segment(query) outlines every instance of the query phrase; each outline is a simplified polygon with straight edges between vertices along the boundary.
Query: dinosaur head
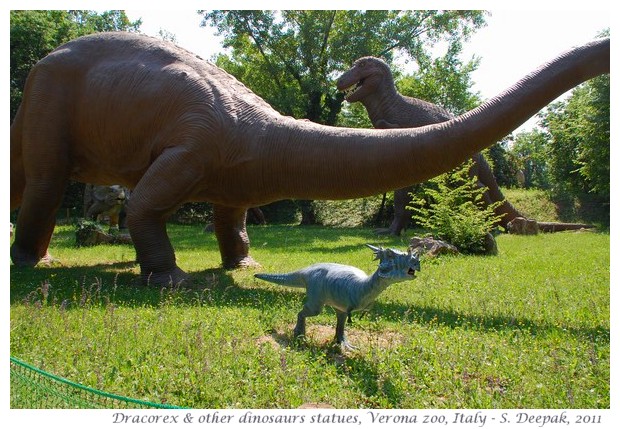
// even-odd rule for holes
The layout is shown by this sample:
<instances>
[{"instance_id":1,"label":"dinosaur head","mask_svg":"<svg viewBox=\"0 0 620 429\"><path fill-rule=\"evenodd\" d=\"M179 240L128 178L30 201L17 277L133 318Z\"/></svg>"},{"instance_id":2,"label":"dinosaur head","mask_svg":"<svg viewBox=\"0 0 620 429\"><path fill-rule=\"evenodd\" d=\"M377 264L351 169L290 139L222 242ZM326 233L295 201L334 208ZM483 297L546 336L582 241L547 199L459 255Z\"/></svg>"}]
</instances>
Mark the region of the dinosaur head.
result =
<instances>
[{"instance_id":1,"label":"dinosaur head","mask_svg":"<svg viewBox=\"0 0 620 429\"><path fill-rule=\"evenodd\" d=\"M96 200L104 202L109 205L112 206L123 203L126 198L125 189L119 185L104 186L96 185L93 189L93 194Z\"/></svg>"},{"instance_id":2,"label":"dinosaur head","mask_svg":"<svg viewBox=\"0 0 620 429\"><path fill-rule=\"evenodd\" d=\"M394 249L378 247L367 244L368 247L373 250L375 258L379 260L379 266L378 271L380 277L397 281L412 280L415 276L415 272L421 270L419 257L410 251L404 252Z\"/></svg>"},{"instance_id":3,"label":"dinosaur head","mask_svg":"<svg viewBox=\"0 0 620 429\"><path fill-rule=\"evenodd\" d=\"M353 103L361 100L374 92L380 87L386 85L393 88L394 86L392 74L388 65L381 59L374 57L364 57L355 61L352 67L338 78L336 85L338 90L344 92L346 101Z\"/></svg>"}]
</instances>

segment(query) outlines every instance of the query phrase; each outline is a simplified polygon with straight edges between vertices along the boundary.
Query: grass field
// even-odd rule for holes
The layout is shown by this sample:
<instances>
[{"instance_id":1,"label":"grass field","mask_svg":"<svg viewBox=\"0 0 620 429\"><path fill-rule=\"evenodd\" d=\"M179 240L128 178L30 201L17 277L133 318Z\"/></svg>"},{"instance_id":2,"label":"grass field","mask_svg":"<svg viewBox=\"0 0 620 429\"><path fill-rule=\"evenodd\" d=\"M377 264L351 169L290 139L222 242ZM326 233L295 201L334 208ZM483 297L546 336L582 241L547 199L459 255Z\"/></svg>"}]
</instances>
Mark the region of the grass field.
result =
<instances>
[{"instance_id":1,"label":"grass field","mask_svg":"<svg viewBox=\"0 0 620 429\"><path fill-rule=\"evenodd\" d=\"M505 235L498 236L499 255L491 257L458 256L422 260L422 271L415 281L396 284L387 289L367 313L356 316L347 328L348 338L360 350L344 353L332 345L336 314L327 308L320 316L308 319L308 337L305 342L293 343L290 336L304 297L303 292L254 280L254 270L222 271L215 236L203 233L201 226L168 225L179 265L192 274L193 285L180 288L141 287L132 247L123 245L74 248L74 229L70 226L57 227L50 251L63 265L27 269L11 266L11 355L52 373L96 389L144 400L198 408L293 408L309 402L324 402L338 408L606 408L610 407L610 236L604 233L578 232L524 237ZM405 240L374 236L370 229L268 226L249 228L253 254L265 272L282 272L325 261L351 264L371 273L376 267L366 243L406 249Z\"/></svg>"}]
</instances>

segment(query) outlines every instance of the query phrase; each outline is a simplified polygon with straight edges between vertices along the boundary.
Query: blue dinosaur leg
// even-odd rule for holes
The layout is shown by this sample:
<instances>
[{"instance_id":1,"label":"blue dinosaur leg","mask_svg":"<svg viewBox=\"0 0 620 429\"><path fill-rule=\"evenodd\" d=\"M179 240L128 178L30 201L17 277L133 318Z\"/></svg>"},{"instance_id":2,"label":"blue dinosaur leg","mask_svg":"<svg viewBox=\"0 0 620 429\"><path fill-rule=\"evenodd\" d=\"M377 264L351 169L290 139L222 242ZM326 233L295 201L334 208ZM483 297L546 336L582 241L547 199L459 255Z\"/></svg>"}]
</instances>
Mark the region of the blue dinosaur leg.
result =
<instances>
[{"instance_id":1,"label":"blue dinosaur leg","mask_svg":"<svg viewBox=\"0 0 620 429\"><path fill-rule=\"evenodd\" d=\"M356 347L352 346L347 340L344 332L347 319L350 315L346 312L336 311L337 315L337 320L335 341L342 347L352 350L356 350Z\"/></svg>"},{"instance_id":2,"label":"blue dinosaur leg","mask_svg":"<svg viewBox=\"0 0 620 429\"><path fill-rule=\"evenodd\" d=\"M345 312L337 311L337 317L336 334L335 341L340 344L346 341L344 331L347 318L347 313Z\"/></svg>"},{"instance_id":3,"label":"blue dinosaur leg","mask_svg":"<svg viewBox=\"0 0 620 429\"><path fill-rule=\"evenodd\" d=\"M305 322L306 317L311 317L320 314L322 310L322 306L311 307L306 303L303 308L298 314L297 323L294 330L294 337L300 337L305 336L306 327Z\"/></svg>"}]
</instances>

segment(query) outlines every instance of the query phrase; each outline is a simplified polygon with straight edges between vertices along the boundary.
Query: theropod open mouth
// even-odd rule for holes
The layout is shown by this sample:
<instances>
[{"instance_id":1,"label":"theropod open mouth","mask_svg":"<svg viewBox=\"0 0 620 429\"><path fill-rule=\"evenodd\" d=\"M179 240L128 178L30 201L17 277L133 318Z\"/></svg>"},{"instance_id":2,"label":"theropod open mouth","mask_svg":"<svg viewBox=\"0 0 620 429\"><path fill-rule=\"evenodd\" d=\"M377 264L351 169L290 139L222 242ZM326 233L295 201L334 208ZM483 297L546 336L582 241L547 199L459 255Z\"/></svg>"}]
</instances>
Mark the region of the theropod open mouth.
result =
<instances>
[{"instance_id":1,"label":"theropod open mouth","mask_svg":"<svg viewBox=\"0 0 620 429\"><path fill-rule=\"evenodd\" d=\"M361 79L361 80L354 84L348 87L343 89L342 91L345 95L345 99L347 99L363 86L364 80L365 79Z\"/></svg>"}]
</instances>

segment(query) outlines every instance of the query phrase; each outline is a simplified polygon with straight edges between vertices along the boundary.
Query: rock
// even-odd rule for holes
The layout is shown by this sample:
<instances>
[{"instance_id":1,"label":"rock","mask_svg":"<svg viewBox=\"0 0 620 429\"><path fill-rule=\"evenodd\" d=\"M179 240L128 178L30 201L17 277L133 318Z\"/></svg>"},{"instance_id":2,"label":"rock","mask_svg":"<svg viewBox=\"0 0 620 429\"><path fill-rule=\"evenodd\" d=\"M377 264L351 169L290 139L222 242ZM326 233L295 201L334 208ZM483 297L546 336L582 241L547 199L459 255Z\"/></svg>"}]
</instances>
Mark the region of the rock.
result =
<instances>
[{"instance_id":1,"label":"rock","mask_svg":"<svg viewBox=\"0 0 620 429\"><path fill-rule=\"evenodd\" d=\"M76 245L79 247L83 246L86 247L101 244L133 244L129 234L109 233L104 232L102 226L95 222L81 220L78 224L76 230Z\"/></svg>"},{"instance_id":2,"label":"rock","mask_svg":"<svg viewBox=\"0 0 620 429\"><path fill-rule=\"evenodd\" d=\"M497 255L498 253L498 248L497 243L494 236L489 232L485 235L484 240L484 250L485 248L484 254L491 255Z\"/></svg>"},{"instance_id":3,"label":"rock","mask_svg":"<svg viewBox=\"0 0 620 429\"><path fill-rule=\"evenodd\" d=\"M412 252L420 254L425 253L429 256L437 256L443 254L459 254L458 249L453 245L441 240L435 239L431 237L413 237L410 241L409 248Z\"/></svg>"}]
</instances>

